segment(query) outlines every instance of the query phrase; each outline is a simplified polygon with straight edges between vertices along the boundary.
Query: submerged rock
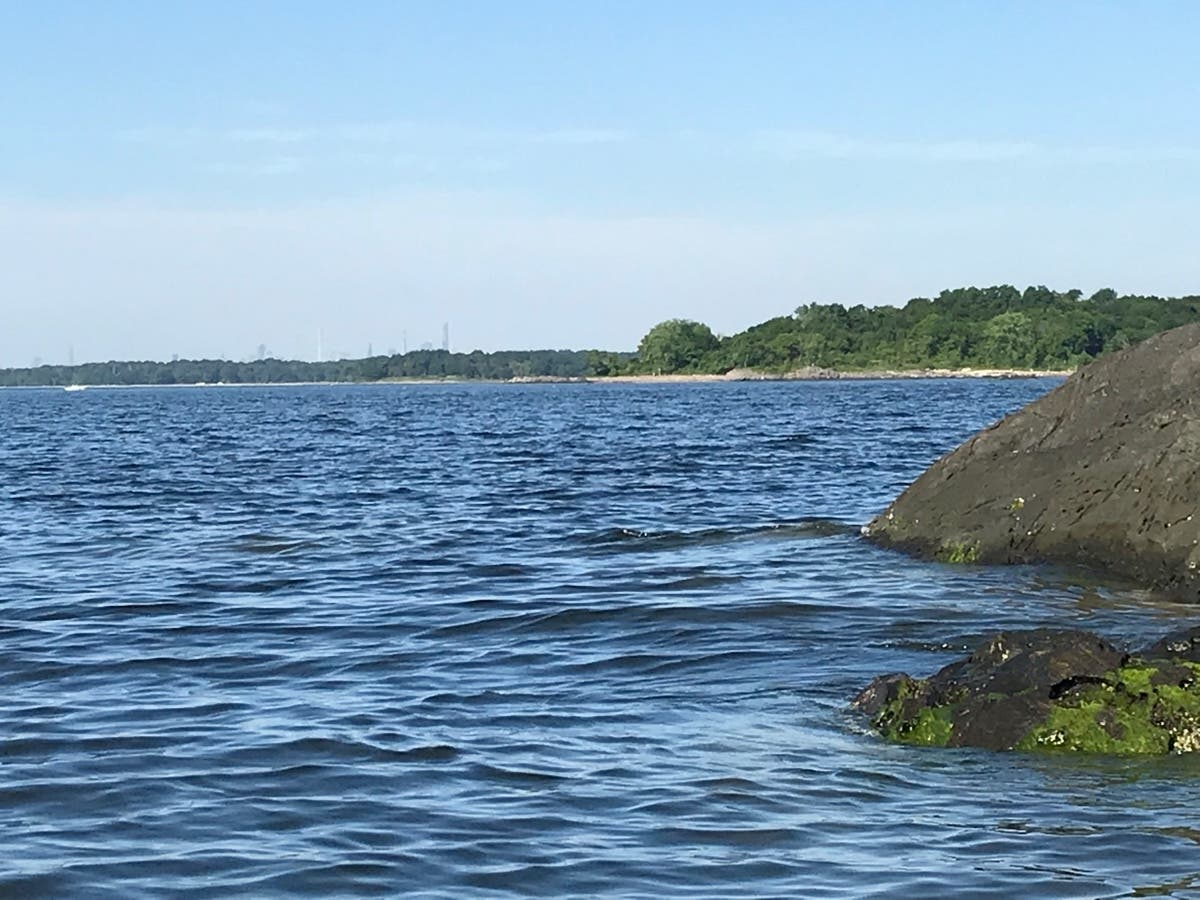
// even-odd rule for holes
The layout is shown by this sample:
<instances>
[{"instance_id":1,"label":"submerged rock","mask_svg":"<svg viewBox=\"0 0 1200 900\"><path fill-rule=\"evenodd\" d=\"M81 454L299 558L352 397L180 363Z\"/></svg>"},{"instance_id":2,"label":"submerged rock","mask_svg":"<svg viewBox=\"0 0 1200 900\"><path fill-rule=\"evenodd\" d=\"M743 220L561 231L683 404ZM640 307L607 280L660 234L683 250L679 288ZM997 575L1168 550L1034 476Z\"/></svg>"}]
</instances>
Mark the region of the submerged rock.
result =
<instances>
[{"instance_id":1,"label":"submerged rock","mask_svg":"<svg viewBox=\"0 0 1200 900\"><path fill-rule=\"evenodd\" d=\"M927 679L915 679L904 673L879 676L855 698L852 705L870 717L873 726L887 739L908 744L1000 750L1061 750L1125 755L1181 753L1200 749L1200 627L1172 634L1133 656L1090 632L1045 630L1002 632L986 638L968 658L949 664Z\"/></svg>"},{"instance_id":2,"label":"submerged rock","mask_svg":"<svg viewBox=\"0 0 1200 900\"><path fill-rule=\"evenodd\" d=\"M1085 366L1049 394L980 433L933 465L863 531L874 542L924 556L952 562L1013 563L1047 561L1096 567L1200 600L1200 327L1199 323L1176 328Z\"/></svg>"}]
</instances>

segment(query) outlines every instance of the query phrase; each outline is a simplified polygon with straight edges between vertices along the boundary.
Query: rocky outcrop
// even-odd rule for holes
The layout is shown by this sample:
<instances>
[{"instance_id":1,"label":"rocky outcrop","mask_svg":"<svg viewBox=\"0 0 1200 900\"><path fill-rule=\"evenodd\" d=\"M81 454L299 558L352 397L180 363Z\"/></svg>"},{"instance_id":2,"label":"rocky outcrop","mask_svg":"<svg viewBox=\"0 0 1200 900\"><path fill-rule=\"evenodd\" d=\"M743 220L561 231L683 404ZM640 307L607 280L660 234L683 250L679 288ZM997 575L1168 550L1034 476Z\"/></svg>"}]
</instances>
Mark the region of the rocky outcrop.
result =
<instances>
[{"instance_id":1,"label":"rocky outcrop","mask_svg":"<svg viewBox=\"0 0 1200 900\"><path fill-rule=\"evenodd\" d=\"M933 465L863 531L872 541L916 554L956 562L1009 563L1048 561L1091 566L1200 600L1200 322L1169 331L1083 367L1049 394L978 434Z\"/></svg>"},{"instance_id":2,"label":"rocky outcrop","mask_svg":"<svg viewBox=\"0 0 1200 900\"><path fill-rule=\"evenodd\" d=\"M999 633L986 638L967 659L952 663L925 680L899 674L877 677L852 703L870 718L873 726L890 740L917 745L1087 752L1123 755L1181 753L1200 750L1200 627L1174 633L1138 653L1126 653L1090 632L1041 630Z\"/></svg>"}]
</instances>

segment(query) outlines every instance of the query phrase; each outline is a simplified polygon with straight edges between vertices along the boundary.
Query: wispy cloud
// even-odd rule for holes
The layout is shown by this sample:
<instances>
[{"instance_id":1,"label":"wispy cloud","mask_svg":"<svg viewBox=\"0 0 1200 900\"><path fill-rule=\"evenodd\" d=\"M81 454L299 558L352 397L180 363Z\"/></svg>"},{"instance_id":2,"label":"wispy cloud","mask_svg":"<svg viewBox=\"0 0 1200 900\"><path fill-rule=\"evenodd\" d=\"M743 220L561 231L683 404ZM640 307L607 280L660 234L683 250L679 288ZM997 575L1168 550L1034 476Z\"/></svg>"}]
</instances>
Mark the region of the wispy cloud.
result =
<instances>
[{"instance_id":1,"label":"wispy cloud","mask_svg":"<svg viewBox=\"0 0 1200 900\"><path fill-rule=\"evenodd\" d=\"M576 127L552 129L491 129L440 123L398 120L383 120L303 126L249 125L223 128L150 126L124 129L116 133L116 139L122 142L165 145L234 143L239 144L323 144L333 146L363 144L424 144L472 146L537 145L580 146L623 143L633 140L633 134L626 130L601 127Z\"/></svg>"},{"instance_id":2,"label":"wispy cloud","mask_svg":"<svg viewBox=\"0 0 1200 900\"><path fill-rule=\"evenodd\" d=\"M314 138L336 143L431 143L469 147L485 147L498 148L526 145L583 146L624 143L634 140L633 134L627 130L598 127L578 127L543 130L501 129L479 128L449 124L408 121L379 121L373 122L343 123L311 131Z\"/></svg>"},{"instance_id":3,"label":"wispy cloud","mask_svg":"<svg viewBox=\"0 0 1200 900\"><path fill-rule=\"evenodd\" d=\"M634 135L626 130L598 127L579 127L548 129L493 129L417 121L383 120L302 125L259 124L218 127L183 126L171 127L152 126L126 129L114 135L118 141L177 154L220 160L203 166L208 173L243 176L274 176L296 173L303 169L340 168L403 170L429 177L442 168L475 175L492 175L512 169L517 158L534 152L549 153L600 148L634 140Z\"/></svg>"},{"instance_id":4,"label":"wispy cloud","mask_svg":"<svg viewBox=\"0 0 1200 900\"><path fill-rule=\"evenodd\" d=\"M1137 146L1081 145L1053 145L1026 140L961 139L941 140L907 140L881 139L818 131L765 130L753 134L749 144L754 152L785 161L823 160L928 163L1000 163L1021 162L1060 164L1137 164L1177 161L1200 161L1200 148L1168 145Z\"/></svg>"},{"instance_id":5,"label":"wispy cloud","mask_svg":"<svg viewBox=\"0 0 1200 900\"><path fill-rule=\"evenodd\" d=\"M118 130L114 135L114 139L120 143L175 147L188 145L213 139L213 131L196 126L138 126Z\"/></svg>"},{"instance_id":6,"label":"wispy cloud","mask_svg":"<svg viewBox=\"0 0 1200 900\"><path fill-rule=\"evenodd\" d=\"M373 144L387 144L406 143L445 132L445 127L422 123L394 120L338 123L324 126L317 131L324 139L334 143Z\"/></svg>"},{"instance_id":7,"label":"wispy cloud","mask_svg":"<svg viewBox=\"0 0 1200 900\"><path fill-rule=\"evenodd\" d=\"M754 137L752 144L758 151L786 160L818 159L929 162L995 162L1032 158L1041 150L1036 143L1024 141L946 140L939 141L887 140L867 139L835 133L799 131L762 131Z\"/></svg>"},{"instance_id":8,"label":"wispy cloud","mask_svg":"<svg viewBox=\"0 0 1200 900\"><path fill-rule=\"evenodd\" d=\"M314 132L308 129L254 128L236 128L228 131L224 135L228 140L238 143L283 144L291 144L309 141L314 137Z\"/></svg>"},{"instance_id":9,"label":"wispy cloud","mask_svg":"<svg viewBox=\"0 0 1200 900\"><path fill-rule=\"evenodd\" d=\"M631 141L633 137L631 133L621 130L593 128L581 128L533 133L526 136L526 140L532 143L567 145L590 145L623 143Z\"/></svg>"},{"instance_id":10,"label":"wispy cloud","mask_svg":"<svg viewBox=\"0 0 1200 900\"><path fill-rule=\"evenodd\" d=\"M1193 162L1200 161L1200 147L1193 147L1173 145L1158 145L1150 147L1098 146L1059 149L1045 148L1046 157L1066 162L1123 164L1128 163L1184 162Z\"/></svg>"},{"instance_id":11,"label":"wispy cloud","mask_svg":"<svg viewBox=\"0 0 1200 900\"><path fill-rule=\"evenodd\" d=\"M763 129L738 138L697 130L654 136L619 128L588 126L541 129L496 129L414 120L380 120L302 125L252 124L219 128L195 126L166 127L150 126L124 129L114 135L118 141L173 149L268 146L306 147L313 157L327 152L359 155L404 153L438 157L458 151L494 157L526 148L600 148L640 142L645 147L683 145L693 152L722 155L747 153L786 162L818 160L928 164L949 163L978 164L1013 163L1134 165L1161 162L1200 162L1200 147L1183 145L1058 145L1027 139L1004 140L966 137L946 139L883 138L817 130Z\"/></svg>"},{"instance_id":12,"label":"wispy cloud","mask_svg":"<svg viewBox=\"0 0 1200 900\"><path fill-rule=\"evenodd\" d=\"M280 176L300 173L304 168L304 160L296 156L279 156L271 158L258 160L212 163L206 166L207 171L217 174L257 177L262 176Z\"/></svg>"}]
</instances>

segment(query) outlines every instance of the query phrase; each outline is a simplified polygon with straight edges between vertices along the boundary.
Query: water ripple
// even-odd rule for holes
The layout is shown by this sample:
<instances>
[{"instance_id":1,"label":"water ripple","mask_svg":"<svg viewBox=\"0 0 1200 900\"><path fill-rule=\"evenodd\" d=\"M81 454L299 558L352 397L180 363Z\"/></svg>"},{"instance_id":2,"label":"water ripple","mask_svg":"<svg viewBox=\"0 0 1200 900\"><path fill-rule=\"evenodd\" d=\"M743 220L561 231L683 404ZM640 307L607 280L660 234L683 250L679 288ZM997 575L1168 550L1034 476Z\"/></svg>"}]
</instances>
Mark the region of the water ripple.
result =
<instances>
[{"instance_id":1,"label":"water ripple","mask_svg":"<svg viewBox=\"0 0 1200 900\"><path fill-rule=\"evenodd\" d=\"M1191 612L1131 586L1064 569L977 569L916 563L863 543L857 528L941 452L1049 385L1020 380L789 384L272 387L231 389L0 391L0 643L0 709L1 896L147 896L312 895L750 897L1192 895L1200 883L1194 810L1200 798L1195 760L1086 760L919 750L880 744L846 708L846 699L878 671L930 672L995 627L1084 626L1139 644Z\"/></svg>"}]
</instances>

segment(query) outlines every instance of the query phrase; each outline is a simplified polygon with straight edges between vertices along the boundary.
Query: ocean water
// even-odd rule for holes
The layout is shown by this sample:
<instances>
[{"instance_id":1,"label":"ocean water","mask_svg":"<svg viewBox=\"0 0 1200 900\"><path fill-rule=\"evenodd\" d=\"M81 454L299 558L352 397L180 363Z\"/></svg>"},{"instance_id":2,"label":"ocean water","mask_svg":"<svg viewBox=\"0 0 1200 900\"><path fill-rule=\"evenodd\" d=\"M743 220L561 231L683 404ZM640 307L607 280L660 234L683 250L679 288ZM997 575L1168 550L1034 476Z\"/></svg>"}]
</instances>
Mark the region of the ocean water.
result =
<instances>
[{"instance_id":1,"label":"ocean water","mask_svg":"<svg viewBox=\"0 0 1200 900\"><path fill-rule=\"evenodd\" d=\"M876 673L929 674L995 628L1078 625L1133 644L1195 619L1194 610L1083 572L1036 567L990 569L921 563L864 543L857 530L927 465L975 430L1051 388L1052 380L763 384L362 386L0 391L0 895L25 897L300 896L559 897L1200 896L1200 759L1082 759L888 746L867 731L846 703Z\"/></svg>"}]
</instances>

